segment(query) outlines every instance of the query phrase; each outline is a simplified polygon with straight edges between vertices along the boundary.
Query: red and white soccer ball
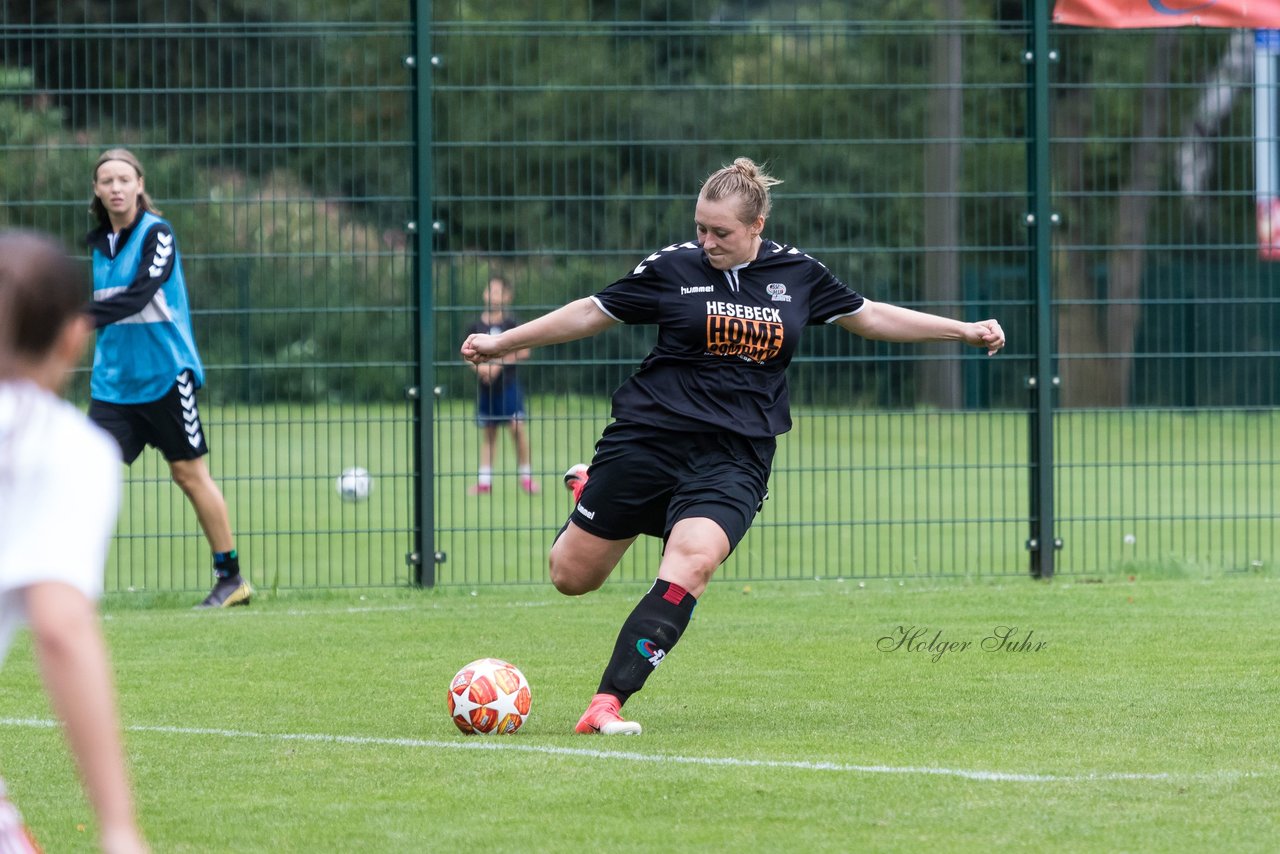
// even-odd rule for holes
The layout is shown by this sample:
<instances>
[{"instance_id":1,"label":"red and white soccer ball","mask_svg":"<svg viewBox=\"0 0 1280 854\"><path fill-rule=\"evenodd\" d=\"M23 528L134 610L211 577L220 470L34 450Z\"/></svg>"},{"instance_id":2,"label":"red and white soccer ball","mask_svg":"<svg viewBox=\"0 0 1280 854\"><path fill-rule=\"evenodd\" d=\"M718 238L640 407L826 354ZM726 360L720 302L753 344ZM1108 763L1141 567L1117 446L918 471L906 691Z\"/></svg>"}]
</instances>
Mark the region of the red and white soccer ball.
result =
<instances>
[{"instance_id":1,"label":"red and white soccer ball","mask_svg":"<svg viewBox=\"0 0 1280 854\"><path fill-rule=\"evenodd\" d=\"M528 680L514 664L495 658L483 658L465 665L453 678L448 694L449 714L458 728L465 734L506 734L516 732L528 718L531 706L531 690Z\"/></svg>"}]
</instances>

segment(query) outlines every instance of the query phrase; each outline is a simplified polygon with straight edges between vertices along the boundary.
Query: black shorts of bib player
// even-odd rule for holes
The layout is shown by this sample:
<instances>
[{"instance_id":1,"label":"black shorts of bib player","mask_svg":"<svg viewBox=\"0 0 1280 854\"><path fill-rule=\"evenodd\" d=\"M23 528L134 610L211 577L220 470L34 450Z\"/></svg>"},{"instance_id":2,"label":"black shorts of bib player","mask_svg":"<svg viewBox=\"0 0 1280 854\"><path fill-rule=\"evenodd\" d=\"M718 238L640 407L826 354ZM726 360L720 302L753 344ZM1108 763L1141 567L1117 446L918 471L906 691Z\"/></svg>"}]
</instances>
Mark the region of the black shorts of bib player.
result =
<instances>
[{"instance_id":1,"label":"black shorts of bib player","mask_svg":"<svg viewBox=\"0 0 1280 854\"><path fill-rule=\"evenodd\" d=\"M549 568L553 585L568 596L598 590L638 535L661 536L664 545L654 584L624 621L596 692L575 729L578 733L639 734L639 723L621 718L620 711L677 643L709 581L746 532L764 497L776 437L791 428L786 370L807 327L833 325L868 339L906 343L956 341L996 354L1006 339L996 319L964 322L868 299L839 280L828 268L796 247L764 236L771 203L770 187L780 182L745 157L714 172L701 186L694 209L695 240L670 244L641 260L634 269L604 289L500 334L469 334L460 354L475 365L498 361L511 353L593 336L618 323L657 325L654 348L613 396L612 424L605 430L589 467L574 466L567 478L575 488L575 508L550 549Z\"/></svg>"},{"instance_id":2,"label":"black shorts of bib player","mask_svg":"<svg viewBox=\"0 0 1280 854\"><path fill-rule=\"evenodd\" d=\"M121 405L91 399L89 415L92 421L114 437L121 450L123 463L132 464L148 445L157 448L167 461L196 460L210 452L198 419L189 422L185 417L191 411L183 406L182 388L191 383L190 372L184 371L165 395L158 400L145 404Z\"/></svg>"}]
</instances>

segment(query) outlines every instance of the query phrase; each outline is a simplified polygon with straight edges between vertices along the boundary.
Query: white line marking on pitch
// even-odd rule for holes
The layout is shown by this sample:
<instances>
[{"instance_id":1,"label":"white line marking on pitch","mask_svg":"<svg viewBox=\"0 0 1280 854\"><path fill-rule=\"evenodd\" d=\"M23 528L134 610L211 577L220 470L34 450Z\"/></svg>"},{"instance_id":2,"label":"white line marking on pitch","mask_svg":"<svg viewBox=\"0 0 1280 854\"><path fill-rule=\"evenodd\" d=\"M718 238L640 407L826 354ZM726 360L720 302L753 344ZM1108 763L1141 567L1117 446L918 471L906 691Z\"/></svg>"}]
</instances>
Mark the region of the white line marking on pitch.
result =
<instances>
[{"instance_id":1,"label":"white line marking on pitch","mask_svg":"<svg viewBox=\"0 0 1280 854\"><path fill-rule=\"evenodd\" d=\"M208 728L134 725L124 727L130 732L201 736L213 736L244 739L456 750L501 750L549 755L639 762L699 765L717 767L776 768L847 773L913 775L952 777L985 782L1059 783L1130 781L1170 781L1178 779L1231 778L1264 776L1259 772L1223 771L1205 774L1139 773L1109 772L1069 775L1019 773L922 766L887 766L787 760L760 760L726 757L702 757L518 744L509 741L482 740L460 736L460 741L438 741L415 739L296 733L264 733ZM39 719L0 718L0 727L55 728L56 721Z\"/></svg>"},{"instance_id":2,"label":"white line marking on pitch","mask_svg":"<svg viewBox=\"0 0 1280 854\"><path fill-rule=\"evenodd\" d=\"M352 606L341 608L322 608L310 609L294 607L282 610L270 609L253 611L243 608L236 616L240 618L252 616L264 617L279 616L299 617L322 616L331 616L337 614L351 614L428 611L439 610L446 606L439 603L432 603L425 606L417 604L391 605ZM560 604L552 602L517 602L515 603L484 603L483 607L488 608L545 607ZM216 618L217 611L202 610L182 613L184 616L202 619ZM458 606L472 608L480 607L478 603L459 600Z\"/></svg>"},{"instance_id":3,"label":"white line marking on pitch","mask_svg":"<svg viewBox=\"0 0 1280 854\"><path fill-rule=\"evenodd\" d=\"M261 609L237 608L235 618L283 616L291 617L328 616L348 614L424 611L440 610L448 606L443 603L430 603L425 605L421 604L352 606L338 608L311 608L293 607L285 609ZM110 621L141 617L152 617L161 618L175 616L173 612L154 611L150 612L129 612L121 611L103 613L103 620ZM548 601L524 601L520 602L497 603L485 602L483 608L536 608L557 606L563 603ZM216 619L221 612L205 609L177 612L177 616L201 619ZM456 604L462 607L472 608L481 607L481 602L458 600Z\"/></svg>"}]
</instances>

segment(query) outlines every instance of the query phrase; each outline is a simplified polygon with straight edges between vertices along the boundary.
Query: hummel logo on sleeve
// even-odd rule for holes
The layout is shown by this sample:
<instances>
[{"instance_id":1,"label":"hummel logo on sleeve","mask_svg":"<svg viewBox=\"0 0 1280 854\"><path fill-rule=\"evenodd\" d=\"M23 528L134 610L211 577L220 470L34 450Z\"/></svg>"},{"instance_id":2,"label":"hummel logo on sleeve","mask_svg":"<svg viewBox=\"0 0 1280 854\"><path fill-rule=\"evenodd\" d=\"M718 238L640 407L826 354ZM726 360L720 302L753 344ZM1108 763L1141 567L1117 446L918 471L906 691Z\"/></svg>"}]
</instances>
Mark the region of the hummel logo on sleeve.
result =
<instances>
[{"instance_id":1,"label":"hummel logo on sleeve","mask_svg":"<svg viewBox=\"0 0 1280 854\"><path fill-rule=\"evenodd\" d=\"M157 235L158 246L148 269L149 274L151 278L157 278L163 275L170 258L173 254L173 236L161 233Z\"/></svg>"}]
</instances>

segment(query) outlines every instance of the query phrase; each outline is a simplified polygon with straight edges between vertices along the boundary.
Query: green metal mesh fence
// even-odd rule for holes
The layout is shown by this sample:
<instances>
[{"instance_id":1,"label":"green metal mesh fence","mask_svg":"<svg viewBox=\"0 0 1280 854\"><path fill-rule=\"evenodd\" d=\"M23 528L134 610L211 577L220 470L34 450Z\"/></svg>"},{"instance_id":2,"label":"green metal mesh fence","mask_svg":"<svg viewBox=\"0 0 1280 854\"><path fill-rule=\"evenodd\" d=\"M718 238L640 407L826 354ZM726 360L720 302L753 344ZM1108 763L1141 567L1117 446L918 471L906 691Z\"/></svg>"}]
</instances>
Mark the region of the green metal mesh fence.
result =
<instances>
[{"instance_id":1,"label":"green metal mesh fence","mask_svg":"<svg viewBox=\"0 0 1280 854\"><path fill-rule=\"evenodd\" d=\"M214 449L209 461L230 505L240 547L256 583L298 587L408 583L407 552L439 558L427 577L446 585L544 581L546 550L570 508L559 474L589 455L609 416L608 396L648 352L654 330L619 326L596 338L536 351L521 366L537 495L519 490L512 437L498 431L492 493L473 496L483 437L475 422L475 376L456 355L494 273L514 283L514 313L523 320L603 288L657 248L693 237L692 205L702 178L737 155L752 156L781 178L766 236L798 245L868 297L968 319L999 317L1011 346L994 360L961 348L876 345L833 328L811 329L790 375L796 428L781 439L766 509L719 577L729 579L1025 574L1041 466L1052 464L1058 572L1245 570L1272 562L1276 547L1276 301L1271 262L1259 261L1254 219L1251 41L1243 33L1191 30L1123 34L1053 27L1049 129L1035 127L1025 54L1032 29L1021 3L666 2L353 3L335 19L331 4L200 2L182 10L144 0L132 4L8 3L0 37L0 224L48 228L72 245L88 227L89 169L101 149L123 143L143 156L150 191L176 226L210 380L202 399ZM131 469L109 586L191 590L207 583L207 551L192 513L153 450ZM1039 303L1027 217L1039 168L1052 186L1051 303ZM375 488L367 502L342 503L332 482L343 467L370 469ZM652 576L658 545L640 541L614 576L634 581ZM1060 383L1049 408L1028 387L1046 347ZM1050 162L1031 163L1026 152L1038 132L1050 135ZM1055 445L1039 455L1032 437L1045 418ZM431 199L415 198L415 164L428 171ZM1036 340L1038 311L1052 312L1052 341ZM415 13L422 15L430 44L414 45ZM419 457L417 428L428 429L433 453ZM430 479L429 501L418 503L417 476ZM405 391L419 386L427 421ZM415 115L420 85L431 114Z\"/></svg>"},{"instance_id":2,"label":"green metal mesh fence","mask_svg":"<svg viewBox=\"0 0 1280 854\"><path fill-rule=\"evenodd\" d=\"M209 467L226 498L243 565L258 587L406 583L405 554L413 549L411 411L402 391L414 382L411 256L405 229L412 207L410 98L412 79L404 64L412 33L402 4L361 3L340 20L310 20L301 5L217 0L176 8L164 3L8 3L0 23L0 165L5 203L0 224L50 230L83 255L95 159L106 148L126 145L142 159L148 191L174 227L190 290L195 331L208 374L200 405L212 450ZM107 580L109 589L182 590L208 586L211 553L194 514L158 452L149 449L128 471L125 498ZM345 504L335 492L335 477L348 465L371 470L376 488L368 502ZM78 399L87 403L87 371L75 388Z\"/></svg>"},{"instance_id":3,"label":"green metal mesh fence","mask_svg":"<svg viewBox=\"0 0 1280 854\"><path fill-rule=\"evenodd\" d=\"M593 441L608 420L608 394L636 367L652 342L652 330L626 328L536 354L519 368L532 399L530 425L539 475L555 494L531 499L519 493L509 449L492 495L466 497L476 478L479 432L471 423L475 381L454 356L463 330L480 310L479 294L492 271L514 279L525 318L602 288L661 246L693 238L693 203L703 177L738 155L751 156L781 178L766 237L800 246L869 297L970 319L998 314L1013 331L1026 327L1023 107L1022 36L992 26L940 29L926 22L807 21L780 3L755 18L653 22L637 16L605 21L438 20L435 75L439 302L438 369L448 392L440 404L439 539L449 555L441 580L543 577L543 553L570 506L557 477L570 463L589 460ZM874 345L832 328L809 332L790 376L797 428L781 442L769 502L722 578L755 578L1025 571L1026 454L1018 350L995 361L953 348ZM631 553L615 576L638 579L652 575L657 547L648 542ZM986 61L978 83L945 77L970 56Z\"/></svg>"},{"instance_id":4,"label":"green metal mesh fence","mask_svg":"<svg viewBox=\"0 0 1280 854\"><path fill-rule=\"evenodd\" d=\"M1055 209L1061 213L1054 267L1054 309L1062 409L1056 417L1059 527L1065 569L1096 571L1120 565L1146 572L1252 571L1274 563L1277 547L1277 351L1279 347L1276 263L1260 259L1255 219L1255 100L1275 98L1274 87L1254 87L1254 33L1206 30L1111 33L1065 28L1054 32L1060 57L1052 85Z\"/></svg>"}]
</instances>

